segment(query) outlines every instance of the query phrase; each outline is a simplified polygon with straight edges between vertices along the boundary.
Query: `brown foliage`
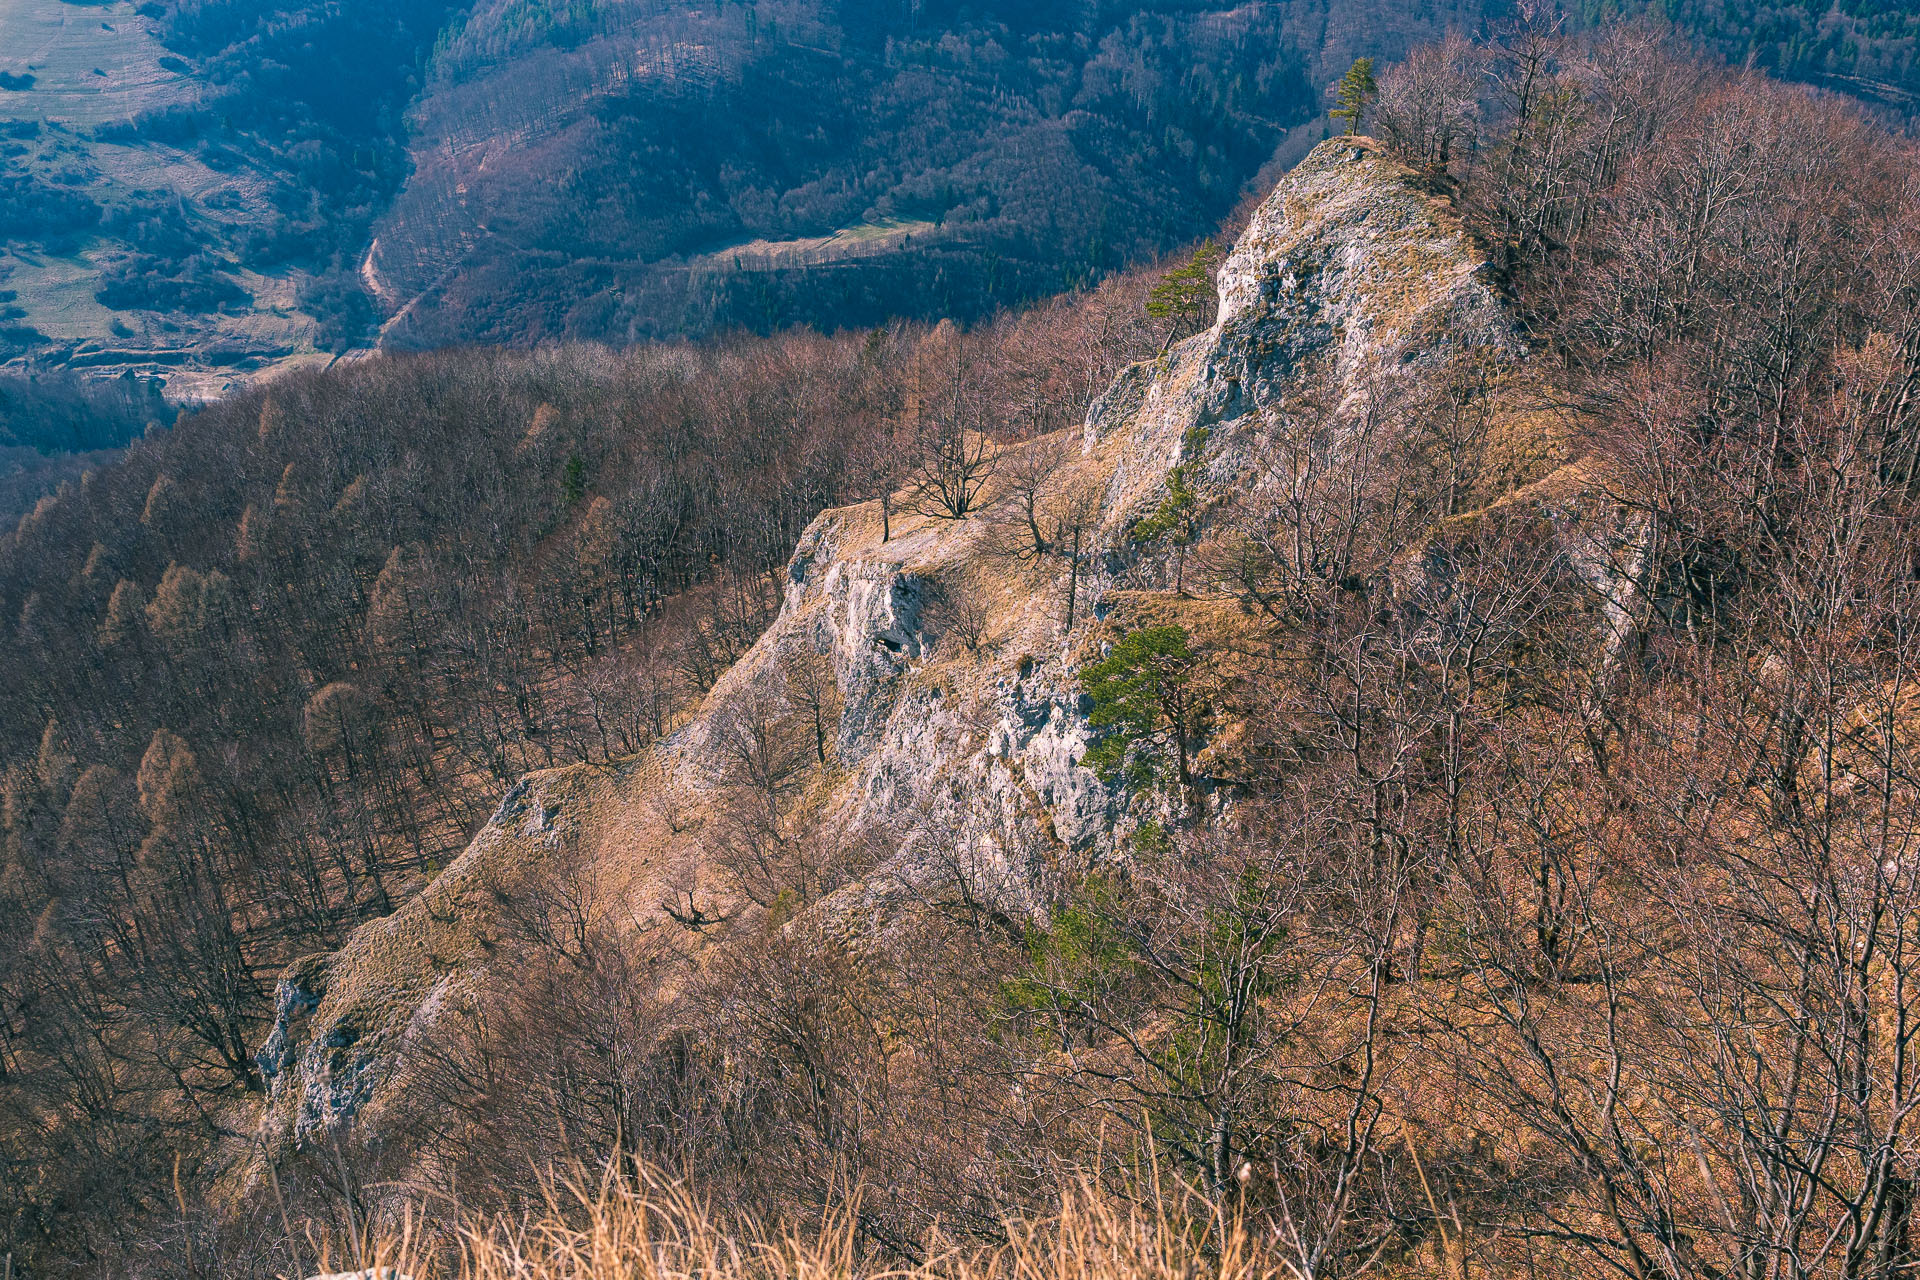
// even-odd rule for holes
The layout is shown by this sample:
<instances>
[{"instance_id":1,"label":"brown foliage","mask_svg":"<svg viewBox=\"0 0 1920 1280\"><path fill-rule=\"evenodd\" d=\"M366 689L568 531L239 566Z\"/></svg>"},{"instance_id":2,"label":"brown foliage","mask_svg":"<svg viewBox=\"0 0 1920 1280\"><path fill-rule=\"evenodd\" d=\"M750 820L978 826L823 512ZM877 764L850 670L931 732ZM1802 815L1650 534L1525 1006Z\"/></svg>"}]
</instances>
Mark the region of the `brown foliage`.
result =
<instances>
[{"instance_id":1,"label":"brown foliage","mask_svg":"<svg viewBox=\"0 0 1920 1280\"><path fill-rule=\"evenodd\" d=\"M394 1141L472 1208L510 1213L541 1203L541 1168L656 1160L725 1212L800 1223L835 1211L834 1181L863 1190L850 1235L875 1258L918 1260L932 1230L995 1241L1085 1178L1111 1197L1139 1195L1141 1167L1187 1179L1205 1205L1175 1229L1188 1267L1248 1231L1295 1280L1419 1273L1689 1280L1892 1277L1913 1266L1920 969L1920 649L1915 646L1920 311L1910 149L1837 100L1704 70L1640 26L1577 41L1527 7L1480 49L1452 42L1386 77L1385 139L1448 188L1495 251L1543 349L1537 398L1568 421L1583 459L1546 489L1506 492L1486 368L1364 369L1339 403L1309 369L1260 425L1258 471L1228 532L1195 540L1224 596L1159 603L1232 618L1214 658L1222 730L1191 765L1195 805L1135 826L1121 854L1030 917L1009 909L990 860L934 812L849 843L803 802L835 761L830 683L808 653L719 728L712 847L743 907L724 935L703 901L650 934L582 866L502 904L519 977L412 1056ZM911 485L921 506L958 519L995 502L1003 551L1069 566L1069 621L1093 498L1057 491L1045 454L1010 442L1050 424L1144 340L1109 293L965 334L908 332L643 352L385 361L275 389L288 428L259 443L258 402L214 411L43 512L8 544L0 587L24 677L8 691L0 1119L23 1164L156 1212L160 1150L216 1151L217 1123L249 1089L271 963L339 935L456 844L500 776L562 758L604 759L665 731L675 698L715 681L779 607L781 567L801 524L823 503ZM357 1180L290 1162L303 1205L359 1205L384 1171L373 1148ZM45 1258L63 1201L35 1191L6 1202ZM207 520L145 519L162 474L207 504ZM887 850L912 847L925 874L909 886L863 882ZM892 456L897 439L936 443L849 491L848 459ZM859 882L886 921L801 909ZM241 563L230 533L249 507L272 514ZM352 537L329 538L325 517L356 484ZM1575 500L1591 508L1582 541L1549 522ZM978 644L985 620L949 616L949 633ZM215 572L235 604L204 608Z\"/></svg>"}]
</instances>

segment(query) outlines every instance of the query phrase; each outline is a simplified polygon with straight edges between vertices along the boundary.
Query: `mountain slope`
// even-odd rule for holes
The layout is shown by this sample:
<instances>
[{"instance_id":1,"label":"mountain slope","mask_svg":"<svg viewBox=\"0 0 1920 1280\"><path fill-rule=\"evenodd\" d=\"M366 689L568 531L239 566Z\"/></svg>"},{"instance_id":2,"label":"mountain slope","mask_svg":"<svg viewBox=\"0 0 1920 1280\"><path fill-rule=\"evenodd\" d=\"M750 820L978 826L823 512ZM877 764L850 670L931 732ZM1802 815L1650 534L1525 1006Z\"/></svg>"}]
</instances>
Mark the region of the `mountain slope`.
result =
<instances>
[{"instance_id":1,"label":"mountain slope","mask_svg":"<svg viewBox=\"0 0 1920 1280\"><path fill-rule=\"evenodd\" d=\"M1394 60L1421 40L1503 19L1506 5L1469 0L1414 6L1380 0L1283 0L1236 6L1157 0L1094 6L761 0L740 4L412 0L402 3L3 0L0 22L0 362L167 376L175 400L212 398L264 372L380 343L396 348L573 337L600 341L803 323L838 329L902 316L967 318L1081 283L1207 234L1260 175L1272 176L1323 135L1323 89L1358 55ZM1915 83L1910 18L1888 9L1696 5L1671 12L1679 31L1726 59L1771 67L1905 110Z\"/></svg>"},{"instance_id":2,"label":"mountain slope","mask_svg":"<svg viewBox=\"0 0 1920 1280\"><path fill-rule=\"evenodd\" d=\"M879 502L825 511L799 541L781 616L670 739L612 771L584 767L528 776L471 846L420 898L356 934L340 952L300 963L281 982L278 1019L264 1059L272 1075L271 1131L300 1145L341 1130L367 1137L398 1127L454 1009L491 1003L497 981L517 966L516 913L546 910L564 885L591 881L606 918L677 965L700 962L794 914L881 951L892 921L927 903L965 901L1015 920L1039 918L1091 866L1116 855L1139 824L1178 817L1165 792L1099 776L1083 759L1094 739L1080 678L1105 643L1127 628L1178 620L1228 667L1237 633L1255 624L1215 576L1246 512L1281 480L1270 453L1279 420L1303 402L1336 406L1335 457L1376 449L1368 413L1389 382L1404 388L1465 360L1484 370L1509 446L1474 482L1471 500L1576 543L1619 539L1577 467L1565 467L1552 419L1527 412L1525 349L1470 238L1442 199L1363 139L1325 142L1268 196L1221 274L1222 312L1214 328L1127 372L1090 409L1082 429L1019 447L1059 452L1042 485L1044 507L1087 494L1087 557L1077 572L1061 556L1010 557L997 521L883 513ZM831 673L833 698L820 767L799 770L772 844L807 851L820 873L800 896L763 892L749 806L772 728L802 716L808 665ZM1201 495L1192 550L1143 545L1143 527L1178 488ZM1196 765L1206 806L1232 805L1236 743L1224 723ZM1417 600L1434 570L1411 566L1406 591ZM1009 451L998 483L1009 485L1027 455ZM1077 580L1073 627L1064 627L1070 577Z\"/></svg>"},{"instance_id":3,"label":"mountain slope","mask_svg":"<svg viewBox=\"0 0 1920 1280\"><path fill-rule=\"evenodd\" d=\"M363 298L340 284L341 267L364 245L367 221L390 199L404 174L399 112L417 88L419 68L452 6L443 0L396 4L237 4L219 0L71 4L62 0L7 0L0 4L0 294L0 367L19 363L165 376L175 401L215 399L264 369L319 363L359 338L370 312Z\"/></svg>"},{"instance_id":4,"label":"mountain slope","mask_svg":"<svg viewBox=\"0 0 1920 1280\"><path fill-rule=\"evenodd\" d=\"M524 341L537 335L612 338L806 322L829 328L873 324L893 315L966 317L1084 280L1207 232L1237 199L1289 127L1315 115L1314 52L1287 30L1286 9L1152 3L1086 11L992 4L954 13L892 3L850 6L784 0L741 6L622 4L597 7L588 18L529 24L522 5L481 4L452 30L412 117L414 174L378 228L364 271L387 317L386 342L427 346L455 338Z\"/></svg>"}]
</instances>

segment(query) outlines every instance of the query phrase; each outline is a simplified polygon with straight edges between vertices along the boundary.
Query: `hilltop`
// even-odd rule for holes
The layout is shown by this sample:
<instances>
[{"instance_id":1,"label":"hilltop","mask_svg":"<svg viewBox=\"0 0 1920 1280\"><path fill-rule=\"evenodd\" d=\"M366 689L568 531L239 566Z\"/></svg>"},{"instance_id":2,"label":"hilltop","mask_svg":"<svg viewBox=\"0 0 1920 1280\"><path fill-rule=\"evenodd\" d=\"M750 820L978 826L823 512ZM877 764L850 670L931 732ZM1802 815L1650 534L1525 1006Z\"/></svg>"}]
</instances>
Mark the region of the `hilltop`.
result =
<instances>
[{"instance_id":1,"label":"hilltop","mask_svg":"<svg viewBox=\"0 0 1920 1280\"><path fill-rule=\"evenodd\" d=\"M666 964L699 964L768 929L824 930L888 964L888 943L916 913L963 909L1043 923L1092 869L1121 856L1136 830L1176 818L1164 793L1100 777L1085 758L1099 732L1090 722L1083 673L1120 634L1152 623L1174 621L1199 637L1222 674L1245 662L1263 626L1220 572L1282 480L1265 448L1279 420L1311 403L1348 424L1327 446L1336 466L1367 448L1367 407L1470 367L1499 447L1456 500L1460 522L1480 506L1533 516L1573 540L1577 504L1528 496L1584 489L1562 433L1529 390L1527 349L1487 261L1442 193L1367 138L1324 142L1269 193L1220 272L1220 310L1214 326L1125 371L1075 428L993 450L990 502L967 519L921 508L908 495L823 511L799 538L778 617L670 736L630 761L533 773L515 785L471 846L410 904L355 934L339 952L301 961L282 979L264 1062L271 1074L270 1133L300 1144L341 1128L373 1134L395 1125L460 1009L486 1009L529 960L512 921L583 893L572 907ZM997 508L1012 488L1049 528L1079 524L1084 560L1012 545ZM1222 723L1197 765L1203 810L1225 814L1243 791L1232 726ZM1195 529L1179 550L1142 543L1139 530L1177 491L1192 495Z\"/></svg>"},{"instance_id":2,"label":"hilltop","mask_svg":"<svg viewBox=\"0 0 1920 1280\"><path fill-rule=\"evenodd\" d=\"M1307 1273L1528 1274L1542 1257L1578 1276L1670 1250L1646 1275L1722 1275L1728 1259L1784 1253L1814 1224L1857 1256L1907 1256L1905 1210L1871 1216L1906 1138L1912 1003L1906 920L1917 902L1911 555L1914 507L1912 291L1896 249L1783 331L1757 303L1863 243L1904 244L1899 175L1912 161L1830 100L1725 82L1698 95L1630 33L1597 56L1612 98L1657 122L1592 204L1566 198L1552 165L1421 163L1447 119L1426 90L1476 55L1452 44L1382 91L1383 135L1325 141L1266 196L1218 273L1214 324L1123 370L1073 429L998 441L927 423L907 490L821 513L798 540L778 616L666 737L630 761L528 776L460 859L412 905L286 974L270 1048L262 1166L351 1140L361 1181L515 1202L515 1155L651 1160L738 1211L781 1222L831 1214L837 1178L864 1189L855 1235L874 1256L916 1261L934 1229L992 1241L1087 1178L1120 1204L1147 1198L1142 1165L1185 1179L1202 1202L1261 1224L1260 1256ZM1837 1146L1846 1172L1803 1182L1788 1218L1729 1207ZM1700 173L1723 174L1741 198L1700 204ZM1567 118L1544 110L1515 129L1552 139Z\"/></svg>"}]
</instances>

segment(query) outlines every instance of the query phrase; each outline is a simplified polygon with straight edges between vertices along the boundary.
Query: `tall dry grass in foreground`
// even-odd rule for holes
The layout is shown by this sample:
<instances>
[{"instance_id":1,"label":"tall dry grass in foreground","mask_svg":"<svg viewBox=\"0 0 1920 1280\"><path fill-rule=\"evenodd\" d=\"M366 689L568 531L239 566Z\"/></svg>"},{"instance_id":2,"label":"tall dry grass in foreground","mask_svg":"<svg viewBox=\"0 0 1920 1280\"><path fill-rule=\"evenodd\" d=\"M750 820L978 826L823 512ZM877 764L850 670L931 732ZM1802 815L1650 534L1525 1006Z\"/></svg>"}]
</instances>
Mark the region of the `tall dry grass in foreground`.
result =
<instances>
[{"instance_id":1,"label":"tall dry grass in foreground","mask_svg":"<svg viewBox=\"0 0 1920 1280\"><path fill-rule=\"evenodd\" d=\"M996 1244L955 1241L935 1232L912 1263L876 1249L862 1228L859 1196L849 1195L811 1229L778 1228L719 1216L683 1184L655 1170L641 1169L636 1175L553 1183L541 1210L521 1218L469 1217L444 1235L432 1236L404 1223L383 1238L365 1240L357 1247L366 1280L855 1280L1272 1280L1295 1271L1265 1254L1248 1234L1197 1195L1153 1187L1143 1202L1128 1203L1083 1184L1069 1193L1051 1216L1007 1222L1005 1240ZM317 1270L333 1270L323 1255Z\"/></svg>"}]
</instances>

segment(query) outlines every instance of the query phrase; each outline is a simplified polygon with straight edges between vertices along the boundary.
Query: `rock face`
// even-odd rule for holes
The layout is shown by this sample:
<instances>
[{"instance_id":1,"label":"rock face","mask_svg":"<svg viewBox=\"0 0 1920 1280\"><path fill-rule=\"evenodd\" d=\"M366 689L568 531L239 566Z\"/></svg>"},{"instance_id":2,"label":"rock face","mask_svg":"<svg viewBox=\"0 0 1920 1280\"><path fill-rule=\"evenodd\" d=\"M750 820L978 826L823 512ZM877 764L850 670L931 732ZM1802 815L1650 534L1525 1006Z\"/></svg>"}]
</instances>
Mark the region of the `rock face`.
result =
<instances>
[{"instance_id":1,"label":"rock face","mask_svg":"<svg viewBox=\"0 0 1920 1280\"><path fill-rule=\"evenodd\" d=\"M307 957L291 966L278 981L272 1030L256 1060L270 1089L269 1129L300 1143L352 1122L379 1088L407 1036L426 1026L452 987L488 954L493 934L486 919L488 902L525 879L577 836L578 814L595 781L589 771L565 768L527 776L514 784L471 845L418 896L392 915L361 927L337 953Z\"/></svg>"},{"instance_id":2,"label":"rock face","mask_svg":"<svg viewBox=\"0 0 1920 1280\"><path fill-rule=\"evenodd\" d=\"M1491 289L1491 270L1441 195L1427 189L1364 139L1340 139L1318 147L1259 208L1219 274L1220 315L1216 333L1231 340L1236 356L1263 349L1281 356L1284 363L1251 370L1285 376L1288 354L1294 363L1333 341L1348 374L1373 353L1432 359L1451 346L1486 345L1517 356L1510 319Z\"/></svg>"},{"instance_id":3,"label":"rock face","mask_svg":"<svg viewBox=\"0 0 1920 1280\"><path fill-rule=\"evenodd\" d=\"M503 882L534 883L566 860L586 860L640 922L686 892L726 902L733 891L715 864L711 817L725 770L722 742L749 706L788 703L795 663L825 663L838 694L837 761L807 797L825 828L876 850L867 873L807 908L851 937L885 930L894 903L961 890L1018 919L1042 913L1089 864L1109 855L1155 800L1107 786L1080 762L1092 738L1077 669L1098 646L1113 609L1169 585L1168 557L1135 546L1133 527L1165 501L1175 466L1203 492L1207 520L1231 523L1261 499L1249 478L1266 417L1312 382L1335 420L1381 380L1468 353L1505 367L1523 361L1523 345L1495 290L1489 267L1444 199L1362 139L1324 143L1267 198L1221 272L1219 322L1155 360L1128 369L1091 408L1055 484L1093 487L1103 495L1095 553L1082 571L1074 631L1062 630L1066 567L1056 558L1022 562L992 552L988 523L895 516L886 540L877 503L823 512L795 549L781 617L677 731L621 770L556 770L518 783L469 850L414 903L358 932L339 953L299 964L281 982L276 1022L261 1058L272 1082L269 1130L298 1141L343 1123L377 1124L384 1088L453 993L483 993L504 952L487 897ZM945 623L940 603L960 596L980 605L987 623L975 637Z\"/></svg>"},{"instance_id":4,"label":"rock face","mask_svg":"<svg viewBox=\"0 0 1920 1280\"><path fill-rule=\"evenodd\" d=\"M1126 442L1114 470L1104 528L1108 550L1124 554L1129 529L1164 496L1167 471L1186 460L1201 463L1199 479L1217 498L1240 492L1252 477L1251 451L1266 415L1306 395L1316 395L1327 416L1354 415L1365 397L1417 370L1470 355L1494 365L1514 365L1525 352L1511 317L1495 291L1492 269L1442 195L1362 138L1323 142L1260 205L1219 273L1220 310L1214 329L1173 349L1162 361L1132 367L1090 409L1084 430L1089 453L1117 438ZM1194 458L1197 428L1205 432L1204 451Z\"/></svg>"}]
</instances>

